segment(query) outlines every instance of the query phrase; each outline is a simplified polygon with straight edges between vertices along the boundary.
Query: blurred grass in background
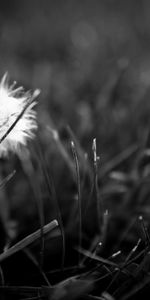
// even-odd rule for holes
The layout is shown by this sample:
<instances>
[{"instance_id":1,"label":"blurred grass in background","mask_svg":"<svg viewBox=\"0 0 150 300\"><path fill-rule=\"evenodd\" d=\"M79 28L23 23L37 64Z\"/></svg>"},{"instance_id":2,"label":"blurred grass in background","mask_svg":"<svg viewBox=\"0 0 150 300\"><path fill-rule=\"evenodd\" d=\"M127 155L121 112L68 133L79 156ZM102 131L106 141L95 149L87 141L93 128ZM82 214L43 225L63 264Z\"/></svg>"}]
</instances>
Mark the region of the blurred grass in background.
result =
<instances>
[{"instance_id":1,"label":"blurred grass in background","mask_svg":"<svg viewBox=\"0 0 150 300\"><path fill-rule=\"evenodd\" d=\"M39 135L46 157L49 162L49 168L53 170L58 187L62 181L64 170L63 162L58 157L56 146L47 128L58 129L64 142L66 140L65 126L69 125L82 145L84 151L90 153L93 138L97 137L97 147L101 157L101 165L104 166L106 162L126 148L135 144L141 145L146 138L149 127L149 112L150 106L149 97L150 75L150 58L149 49L150 27L149 14L150 6L149 1L80 1L15 1L6 1L0 2L0 72L1 76L8 70L11 80L16 80L27 88L41 88L41 94L38 106L38 120L41 125Z\"/></svg>"},{"instance_id":2,"label":"blurred grass in background","mask_svg":"<svg viewBox=\"0 0 150 300\"><path fill-rule=\"evenodd\" d=\"M0 8L1 19L0 42L0 68L1 76L7 69L11 78L23 83L26 87L33 88L38 87L42 90L39 108L39 120L44 123L47 117L52 119L58 129L65 123L69 124L87 151L91 140L95 135L98 140L104 163L110 157L134 142L140 142L143 136L143 130L149 126L149 77L150 73L149 44L149 1L143 1L48 1L21 1L1 1Z\"/></svg>"},{"instance_id":3,"label":"blurred grass in background","mask_svg":"<svg viewBox=\"0 0 150 300\"><path fill-rule=\"evenodd\" d=\"M0 72L1 76L8 70L11 79L30 89L41 88L41 94L38 106L38 120L40 125L39 136L49 168L54 174L56 188L67 192L68 180L64 175L66 168L52 137L50 128L58 130L64 143L68 147L68 141L65 127L69 125L83 148L83 152L91 153L92 138L97 137L97 147L101 157L101 166L105 166L108 161L123 150L135 144L142 145L147 136L149 128L149 112L150 106L149 97L150 75L150 58L149 49L150 27L149 14L150 6L149 1L85 1L15 1L6 1L0 2ZM20 182L19 189L27 194L26 183ZM32 211L31 200L28 211ZM21 201L19 196L17 201Z\"/></svg>"}]
</instances>

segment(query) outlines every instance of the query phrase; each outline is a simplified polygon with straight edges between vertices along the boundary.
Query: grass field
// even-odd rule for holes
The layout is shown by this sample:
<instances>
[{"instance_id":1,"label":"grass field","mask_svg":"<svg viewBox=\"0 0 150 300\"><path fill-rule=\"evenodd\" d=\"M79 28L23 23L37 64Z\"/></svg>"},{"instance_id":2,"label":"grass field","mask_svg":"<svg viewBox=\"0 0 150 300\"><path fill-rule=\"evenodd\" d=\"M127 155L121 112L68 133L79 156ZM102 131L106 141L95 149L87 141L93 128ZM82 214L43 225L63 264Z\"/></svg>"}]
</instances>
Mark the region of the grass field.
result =
<instances>
[{"instance_id":1,"label":"grass field","mask_svg":"<svg viewBox=\"0 0 150 300\"><path fill-rule=\"evenodd\" d=\"M45 299L59 300L81 299L90 300L99 299L104 300L147 299L150 291L150 183L150 100L150 23L149 19L150 5L148 0L140 1L95 0L79 1L68 0L44 1L9 0L0 2L0 74L1 78L0 91L0 234L0 299L22 300ZM22 85L25 89L14 90ZM2 76L8 72L7 79ZM19 129L22 135L21 143L19 133ZM32 138L32 129L36 130ZM12 86L15 79L16 85Z\"/></svg>"}]
</instances>

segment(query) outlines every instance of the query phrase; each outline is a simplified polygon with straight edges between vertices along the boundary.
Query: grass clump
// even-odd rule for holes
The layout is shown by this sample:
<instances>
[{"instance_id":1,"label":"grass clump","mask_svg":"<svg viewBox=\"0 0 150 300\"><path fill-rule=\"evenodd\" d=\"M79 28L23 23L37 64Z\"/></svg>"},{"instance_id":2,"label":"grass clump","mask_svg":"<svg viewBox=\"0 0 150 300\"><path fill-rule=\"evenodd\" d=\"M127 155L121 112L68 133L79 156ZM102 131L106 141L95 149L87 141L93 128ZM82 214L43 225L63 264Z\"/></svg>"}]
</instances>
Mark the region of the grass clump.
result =
<instances>
[{"instance_id":1,"label":"grass clump","mask_svg":"<svg viewBox=\"0 0 150 300\"><path fill-rule=\"evenodd\" d=\"M150 242L148 216L149 180L149 134L144 145L133 145L106 163L103 167L99 166L99 157L97 153L97 146L96 139L93 139L91 150L91 160L85 152L70 128L64 127L65 141L57 130L48 127L51 142L55 143L55 155L59 154L59 160L64 162L65 168L65 180L68 184L67 190L68 200L60 192L55 184L55 177L49 169L49 165L39 137L33 142L30 152L22 152L22 156L16 157L16 163L18 170L10 172L1 182L1 192L5 187L9 190L12 184L16 185L15 180L18 171L24 174L23 180L27 181L29 190L36 202L37 209L27 214L21 210L21 220L14 214L16 222L20 222L12 231L10 218L2 218L3 245L0 256L1 276L0 295L5 299L106 299L133 299L139 295L145 295L149 289L149 264ZM31 228L26 222L29 218L34 218ZM2 167L6 170L8 158L5 157ZM14 127L12 126L5 137L4 141ZM14 126L18 123L22 115L21 113ZM129 160L128 168L123 168ZM23 201L24 209L27 205Z\"/></svg>"}]
</instances>

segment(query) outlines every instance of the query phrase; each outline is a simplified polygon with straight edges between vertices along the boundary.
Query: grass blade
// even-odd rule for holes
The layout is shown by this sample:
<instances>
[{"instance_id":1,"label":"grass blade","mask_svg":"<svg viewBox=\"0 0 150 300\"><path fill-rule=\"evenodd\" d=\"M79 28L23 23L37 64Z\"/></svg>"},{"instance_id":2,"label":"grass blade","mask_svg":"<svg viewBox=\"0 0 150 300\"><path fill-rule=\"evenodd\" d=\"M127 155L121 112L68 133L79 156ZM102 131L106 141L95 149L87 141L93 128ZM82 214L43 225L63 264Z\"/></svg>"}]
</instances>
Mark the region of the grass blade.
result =
<instances>
[{"instance_id":1,"label":"grass blade","mask_svg":"<svg viewBox=\"0 0 150 300\"><path fill-rule=\"evenodd\" d=\"M81 193L80 176L79 165L78 158L75 145L73 141L71 141L71 147L72 151L75 164L76 174L77 189L78 195L78 205L79 221L79 248L81 248L82 242L82 217L81 200ZM80 264L80 252L79 254L79 266Z\"/></svg>"},{"instance_id":2,"label":"grass blade","mask_svg":"<svg viewBox=\"0 0 150 300\"><path fill-rule=\"evenodd\" d=\"M4 261L6 259L19 251L24 249L25 248L29 246L40 238L41 234L41 230L39 228L38 230L31 234L26 237L11 247L6 251L0 254L0 262ZM60 235L60 231L59 230L55 231L53 230L56 229L58 227L58 223L57 220L53 220L53 221L49 223L43 227L43 232L44 236L51 232L52 236L58 236Z\"/></svg>"}]
</instances>

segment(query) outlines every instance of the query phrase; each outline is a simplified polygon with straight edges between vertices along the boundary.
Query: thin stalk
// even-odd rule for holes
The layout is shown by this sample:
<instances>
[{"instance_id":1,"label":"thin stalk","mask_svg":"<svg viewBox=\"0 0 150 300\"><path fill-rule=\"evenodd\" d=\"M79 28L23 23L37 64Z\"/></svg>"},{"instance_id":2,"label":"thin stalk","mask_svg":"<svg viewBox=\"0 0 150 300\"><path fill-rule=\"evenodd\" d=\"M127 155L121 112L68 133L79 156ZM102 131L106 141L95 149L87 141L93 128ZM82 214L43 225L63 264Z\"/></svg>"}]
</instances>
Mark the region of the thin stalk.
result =
<instances>
[{"instance_id":1,"label":"thin stalk","mask_svg":"<svg viewBox=\"0 0 150 300\"><path fill-rule=\"evenodd\" d=\"M103 222L101 222L103 218L103 211L102 202L99 200L101 200L99 195L98 178L98 163L99 157L97 155L97 149L96 140L94 137L92 147L93 152L93 156L94 172L94 183L93 190L95 198L97 208L98 220L99 229L100 231L100 226L101 226Z\"/></svg>"},{"instance_id":2,"label":"thin stalk","mask_svg":"<svg viewBox=\"0 0 150 300\"><path fill-rule=\"evenodd\" d=\"M0 183L0 189L4 187L7 183L7 182L11 180L16 173L16 170L14 170L4 178Z\"/></svg>"},{"instance_id":3,"label":"thin stalk","mask_svg":"<svg viewBox=\"0 0 150 300\"><path fill-rule=\"evenodd\" d=\"M141 224L141 228L142 227L145 238L145 242L146 246L149 246L150 248L150 238L147 227L145 224L143 217L144 216L139 216L139 220Z\"/></svg>"},{"instance_id":4,"label":"thin stalk","mask_svg":"<svg viewBox=\"0 0 150 300\"><path fill-rule=\"evenodd\" d=\"M65 235L63 223L60 210L58 201L55 189L54 183L52 177L48 171L46 165L42 152L41 147L39 142L37 146L38 147L40 159L41 164L40 165L45 178L45 180L48 190L49 194L52 195L53 200L55 205L56 205L57 216L60 227L62 238L62 260L61 267L62 271L64 270L65 256L65 251L66 253L65 246Z\"/></svg>"},{"instance_id":5,"label":"thin stalk","mask_svg":"<svg viewBox=\"0 0 150 300\"><path fill-rule=\"evenodd\" d=\"M21 156L20 154L20 160L22 164L24 170L29 180L29 182L32 188L34 195L36 201L39 218L41 234L40 239L41 237L41 241L40 258L40 265L42 269L44 258L44 234L43 230L45 222L44 218L44 214L43 205L41 197L41 191L39 185L35 179L36 179L35 175L36 175L34 171L32 162L27 152L23 157L23 155ZM33 179L34 177L34 181Z\"/></svg>"},{"instance_id":6,"label":"thin stalk","mask_svg":"<svg viewBox=\"0 0 150 300\"><path fill-rule=\"evenodd\" d=\"M78 205L79 221L79 249L81 249L82 243L82 216L81 199L81 191L80 176L79 163L76 149L75 145L73 141L71 141L71 148L75 164L76 174L77 189L78 197ZM80 266L80 251L79 253L79 262L78 262Z\"/></svg>"}]
</instances>

